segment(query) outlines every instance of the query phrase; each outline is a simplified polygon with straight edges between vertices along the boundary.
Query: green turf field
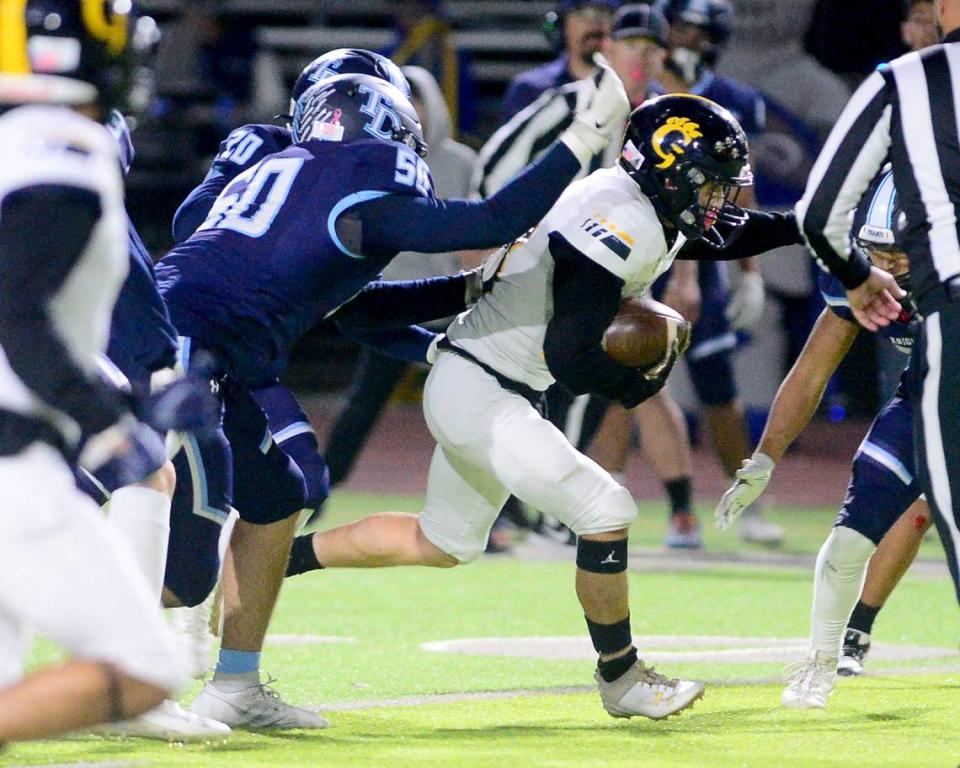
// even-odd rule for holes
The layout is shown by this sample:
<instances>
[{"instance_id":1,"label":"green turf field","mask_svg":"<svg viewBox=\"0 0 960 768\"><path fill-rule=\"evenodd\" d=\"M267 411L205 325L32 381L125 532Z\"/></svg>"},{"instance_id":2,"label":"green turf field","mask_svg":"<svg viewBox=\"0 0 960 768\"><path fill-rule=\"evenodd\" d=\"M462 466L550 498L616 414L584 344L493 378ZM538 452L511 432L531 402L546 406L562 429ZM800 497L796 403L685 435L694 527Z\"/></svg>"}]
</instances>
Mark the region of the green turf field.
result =
<instances>
[{"instance_id":1,"label":"green turf field","mask_svg":"<svg viewBox=\"0 0 960 768\"><path fill-rule=\"evenodd\" d=\"M692 710L666 722L612 720L603 712L592 686L590 658L530 658L528 648L573 647L588 641L572 588L573 566L563 561L530 562L496 556L451 572L408 569L311 573L287 582L270 632L278 638L264 653L264 669L277 678L276 687L291 701L320 708L333 720L333 729L317 733L237 734L228 744L172 746L135 739L106 740L91 736L13 747L0 756L0 765L313 766L948 766L960 765L960 657L956 654L960 628L951 582L927 568L908 575L876 622L877 652L885 643L892 657L868 663L875 677L841 681L826 712L794 712L779 708L780 684L773 682L786 659L757 660L779 640L802 639L807 633L811 579L806 569L723 563L678 570L675 566L631 574L633 629L647 656L667 674L710 680L705 699ZM774 516L788 526L792 551L813 552L830 526L830 512L779 512ZM524 646L498 645L514 655L435 652L420 644L483 638L538 638L559 638ZM330 519L340 520L382 508L415 508L416 500L340 495L333 506ZM638 525L636 540L648 547L660 542L662 515L651 507ZM736 540L709 536L709 549L745 553ZM904 646L923 646L927 659L902 654ZM47 659L53 651L40 645L34 660ZM922 554L936 558L938 546L929 544Z\"/></svg>"}]
</instances>

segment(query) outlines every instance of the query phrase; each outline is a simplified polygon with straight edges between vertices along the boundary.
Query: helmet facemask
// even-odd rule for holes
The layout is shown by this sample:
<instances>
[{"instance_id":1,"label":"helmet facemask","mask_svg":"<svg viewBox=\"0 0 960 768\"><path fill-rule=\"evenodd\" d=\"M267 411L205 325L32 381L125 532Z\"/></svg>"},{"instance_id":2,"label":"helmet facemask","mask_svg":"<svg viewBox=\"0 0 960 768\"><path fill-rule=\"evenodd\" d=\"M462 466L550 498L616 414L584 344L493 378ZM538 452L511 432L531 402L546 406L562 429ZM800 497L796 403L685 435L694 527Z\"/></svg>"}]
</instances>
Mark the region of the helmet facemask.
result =
<instances>
[{"instance_id":1,"label":"helmet facemask","mask_svg":"<svg viewBox=\"0 0 960 768\"><path fill-rule=\"evenodd\" d=\"M722 249L731 243L747 220L747 214L736 202L741 188L752 184L752 174L749 163L745 163L740 173L735 177L708 174L702 168L690 165L678 174L687 188L685 194L678 194L674 197L678 209L672 218L672 223L688 238L702 240L713 248ZM673 179L665 178L664 185L667 189L674 183Z\"/></svg>"}]
</instances>

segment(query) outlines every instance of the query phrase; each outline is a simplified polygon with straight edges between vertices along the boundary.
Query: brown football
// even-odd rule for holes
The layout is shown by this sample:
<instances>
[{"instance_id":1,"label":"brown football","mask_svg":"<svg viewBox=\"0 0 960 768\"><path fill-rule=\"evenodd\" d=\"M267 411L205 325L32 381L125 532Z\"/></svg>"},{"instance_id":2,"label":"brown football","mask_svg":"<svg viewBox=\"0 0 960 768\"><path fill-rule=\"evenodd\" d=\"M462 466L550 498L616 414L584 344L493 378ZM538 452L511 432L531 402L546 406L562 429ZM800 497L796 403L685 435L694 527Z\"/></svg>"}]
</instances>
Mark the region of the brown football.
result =
<instances>
[{"instance_id":1,"label":"brown football","mask_svg":"<svg viewBox=\"0 0 960 768\"><path fill-rule=\"evenodd\" d=\"M647 297L623 299L617 313L605 332L601 345L608 356L619 364L627 367L645 369L657 364L663 360L673 339L678 339L680 351L685 350L690 338L690 325L677 311L666 305Z\"/></svg>"}]
</instances>

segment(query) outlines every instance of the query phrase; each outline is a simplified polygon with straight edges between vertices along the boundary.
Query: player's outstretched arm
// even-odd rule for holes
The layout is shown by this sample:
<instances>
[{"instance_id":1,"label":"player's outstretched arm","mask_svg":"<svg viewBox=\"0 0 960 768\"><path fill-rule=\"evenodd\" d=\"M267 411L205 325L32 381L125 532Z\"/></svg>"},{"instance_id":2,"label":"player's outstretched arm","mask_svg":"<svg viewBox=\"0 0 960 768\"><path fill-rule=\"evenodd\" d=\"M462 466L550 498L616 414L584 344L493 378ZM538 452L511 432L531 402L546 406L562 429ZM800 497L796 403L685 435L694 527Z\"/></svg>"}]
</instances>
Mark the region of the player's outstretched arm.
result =
<instances>
[{"instance_id":1,"label":"player's outstretched arm","mask_svg":"<svg viewBox=\"0 0 960 768\"><path fill-rule=\"evenodd\" d=\"M394 281L379 280L369 283L360 293L337 309L332 317L340 326L362 331L367 330L402 327L451 317L463 311L478 298L482 291L480 268L455 274L414 280Z\"/></svg>"},{"instance_id":2,"label":"player's outstretched arm","mask_svg":"<svg viewBox=\"0 0 960 768\"><path fill-rule=\"evenodd\" d=\"M338 220L337 227L352 218L359 219L359 229L362 233L361 249L365 253L394 253L403 250L431 253L496 247L521 235L540 221L573 179L608 143L612 125L625 119L629 110L629 103L620 80L610 68L604 65L598 75L590 101L548 151L493 196L483 201L446 200L390 195L358 204Z\"/></svg>"},{"instance_id":3,"label":"player's outstretched arm","mask_svg":"<svg viewBox=\"0 0 960 768\"><path fill-rule=\"evenodd\" d=\"M793 212L766 212L749 209L743 209L748 219L741 227L732 242L724 248L720 249L711 247L702 240L689 241L681 248L676 257L679 260L736 260L758 255L775 248L803 243ZM723 227L723 222L714 226Z\"/></svg>"},{"instance_id":4,"label":"player's outstretched arm","mask_svg":"<svg viewBox=\"0 0 960 768\"><path fill-rule=\"evenodd\" d=\"M429 357L430 349L438 335L414 324L403 328L360 329L337 323L339 330L347 337L356 342L385 356L413 363L433 362Z\"/></svg>"},{"instance_id":5,"label":"player's outstretched arm","mask_svg":"<svg viewBox=\"0 0 960 768\"><path fill-rule=\"evenodd\" d=\"M821 401L827 382L849 350L859 331L858 326L839 317L828 309L823 310L800 356L778 389L761 439L754 454L744 462L733 483L723 496L715 511L717 526L724 530L765 490L776 464L781 460L787 449L809 422Z\"/></svg>"}]
</instances>

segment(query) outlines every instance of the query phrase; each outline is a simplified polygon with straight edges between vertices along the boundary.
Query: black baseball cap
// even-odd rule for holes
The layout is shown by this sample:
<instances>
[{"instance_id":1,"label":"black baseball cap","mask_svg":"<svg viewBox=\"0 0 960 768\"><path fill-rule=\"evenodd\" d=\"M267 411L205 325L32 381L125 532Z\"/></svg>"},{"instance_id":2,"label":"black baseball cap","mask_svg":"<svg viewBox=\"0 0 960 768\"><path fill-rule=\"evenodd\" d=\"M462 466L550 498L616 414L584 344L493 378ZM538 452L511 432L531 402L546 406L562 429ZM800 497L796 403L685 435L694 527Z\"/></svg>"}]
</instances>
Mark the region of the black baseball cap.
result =
<instances>
[{"instance_id":1,"label":"black baseball cap","mask_svg":"<svg viewBox=\"0 0 960 768\"><path fill-rule=\"evenodd\" d=\"M621 6L612 20L611 31L611 38L615 40L637 37L643 37L648 38L665 48L669 46L669 25L664 15L658 8L644 4L632 4Z\"/></svg>"}]
</instances>

